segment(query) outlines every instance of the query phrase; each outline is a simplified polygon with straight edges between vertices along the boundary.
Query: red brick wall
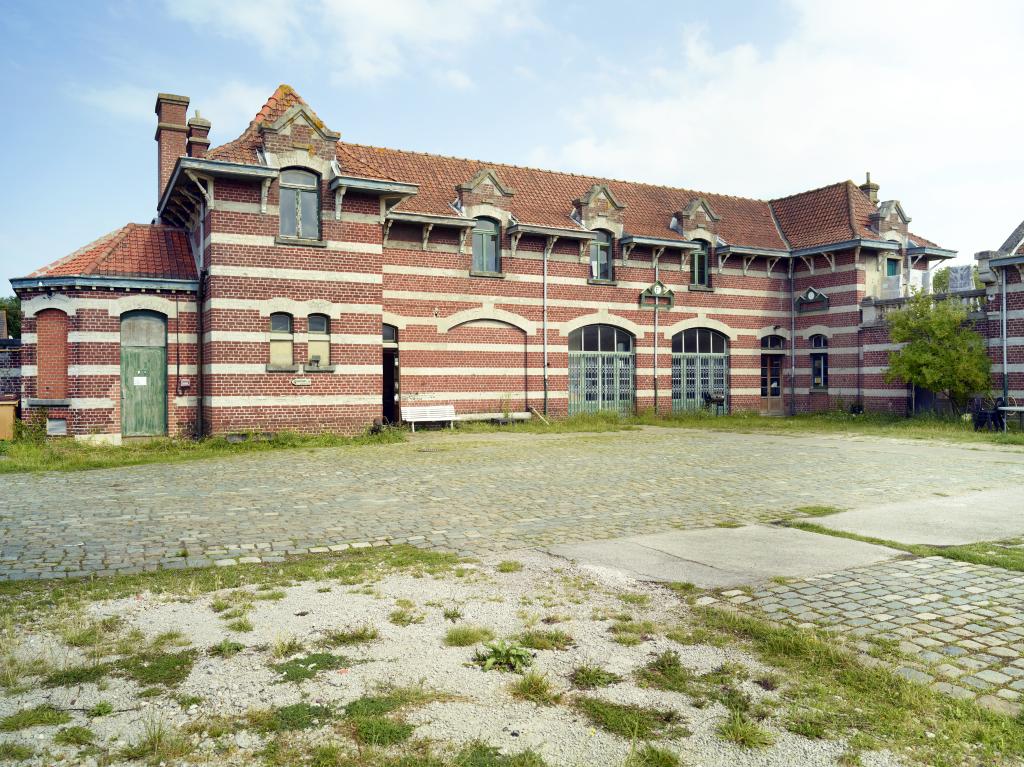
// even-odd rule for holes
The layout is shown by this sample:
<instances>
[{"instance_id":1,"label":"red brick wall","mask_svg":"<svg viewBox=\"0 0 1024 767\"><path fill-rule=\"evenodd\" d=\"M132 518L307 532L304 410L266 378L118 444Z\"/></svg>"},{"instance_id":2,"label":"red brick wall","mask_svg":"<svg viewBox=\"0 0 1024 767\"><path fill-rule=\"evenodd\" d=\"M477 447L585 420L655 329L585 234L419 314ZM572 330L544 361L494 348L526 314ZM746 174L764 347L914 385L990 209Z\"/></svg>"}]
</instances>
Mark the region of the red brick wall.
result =
<instances>
[{"instance_id":1,"label":"red brick wall","mask_svg":"<svg viewBox=\"0 0 1024 767\"><path fill-rule=\"evenodd\" d=\"M68 375L68 316L62 311L55 309L48 309L38 313L36 320L37 343L36 347L37 373L36 396L41 399L65 399L68 395L67 379Z\"/></svg>"}]
</instances>

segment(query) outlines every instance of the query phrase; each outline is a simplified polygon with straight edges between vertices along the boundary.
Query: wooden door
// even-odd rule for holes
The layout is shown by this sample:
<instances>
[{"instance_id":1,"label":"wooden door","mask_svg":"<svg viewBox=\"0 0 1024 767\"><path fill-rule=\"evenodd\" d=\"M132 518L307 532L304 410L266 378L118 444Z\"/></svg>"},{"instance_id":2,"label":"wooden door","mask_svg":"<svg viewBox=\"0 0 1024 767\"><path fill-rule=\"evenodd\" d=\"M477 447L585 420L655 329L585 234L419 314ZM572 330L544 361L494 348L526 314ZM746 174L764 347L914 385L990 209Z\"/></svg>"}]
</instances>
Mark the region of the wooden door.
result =
<instances>
[{"instance_id":1,"label":"wooden door","mask_svg":"<svg viewBox=\"0 0 1024 767\"><path fill-rule=\"evenodd\" d=\"M762 413L769 415L781 415L785 413L784 406L782 372L782 363L785 355L777 354L761 354L761 385Z\"/></svg>"},{"instance_id":2,"label":"wooden door","mask_svg":"<svg viewBox=\"0 0 1024 767\"><path fill-rule=\"evenodd\" d=\"M164 317L151 312L129 312L122 316L121 327L121 416L122 436L128 437L165 435L167 431L167 372L166 321Z\"/></svg>"}]
</instances>

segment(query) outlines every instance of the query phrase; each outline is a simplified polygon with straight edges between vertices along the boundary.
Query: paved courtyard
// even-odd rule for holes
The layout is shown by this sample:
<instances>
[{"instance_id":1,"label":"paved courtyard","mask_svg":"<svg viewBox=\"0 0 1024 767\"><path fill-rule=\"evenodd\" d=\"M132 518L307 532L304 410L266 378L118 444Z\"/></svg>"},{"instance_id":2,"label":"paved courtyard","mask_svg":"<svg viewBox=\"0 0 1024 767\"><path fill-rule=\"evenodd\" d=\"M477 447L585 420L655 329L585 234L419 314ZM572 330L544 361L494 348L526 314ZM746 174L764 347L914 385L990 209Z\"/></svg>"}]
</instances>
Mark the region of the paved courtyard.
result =
<instances>
[{"instance_id":1,"label":"paved courtyard","mask_svg":"<svg viewBox=\"0 0 1024 767\"><path fill-rule=\"evenodd\" d=\"M1024 484L1024 452L867 437L754 435L648 428L638 431L586 435L418 434L407 443L369 447L278 451L213 460L74 473L0 476L0 579L46 578L282 558L287 554L404 542L474 553L774 519L797 506L812 504L856 507L937 494L952 496L975 490Z\"/></svg>"},{"instance_id":2,"label":"paved courtyard","mask_svg":"<svg viewBox=\"0 0 1024 767\"><path fill-rule=\"evenodd\" d=\"M899 560L762 587L750 593L739 590L725 591L721 598L747 609L761 610L773 618L800 625L820 626L869 641L883 639L897 644L903 656L898 672L910 679L928 684L955 697L978 698L991 707L1017 712L1016 704L1024 695L1024 573L955 561L940 557Z\"/></svg>"}]
</instances>

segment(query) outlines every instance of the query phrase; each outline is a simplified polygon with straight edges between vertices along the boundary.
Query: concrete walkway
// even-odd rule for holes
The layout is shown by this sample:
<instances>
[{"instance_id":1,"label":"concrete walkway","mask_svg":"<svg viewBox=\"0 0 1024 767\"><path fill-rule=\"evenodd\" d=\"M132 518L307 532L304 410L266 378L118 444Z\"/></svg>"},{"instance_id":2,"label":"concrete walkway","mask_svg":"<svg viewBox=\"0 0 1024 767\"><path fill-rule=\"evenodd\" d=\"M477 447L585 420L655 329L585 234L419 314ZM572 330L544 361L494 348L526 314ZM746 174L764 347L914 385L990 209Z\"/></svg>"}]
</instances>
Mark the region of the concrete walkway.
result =
<instances>
[{"instance_id":1,"label":"concrete walkway","mask_svg":"<svg viewBox=\"0 0 1024 767\"><path fill-rule=\"evenodd\" d=\"M803 577L863 566L903 556L904 552L838 537L824 536L794 529L756 525L737 528L716 528L666 533L556 546L547 549L550 553L574 560L585 566L619 570L648 580L690 582L704 588L722 588L763 583L774 577Z\"/></svg>"},{"instance_id":2,"label":"concrete walkway","mask_svg":"<svg viewBox=\"0 0 1024 767\"><path fill-rule=\"evenodd\" d=\"M1024 535L1024 484L951 497L931 496L861 508L814 520L818 524L828 528L908 544L954 545L1009 538Z\"/></svg>"}]
</instances>

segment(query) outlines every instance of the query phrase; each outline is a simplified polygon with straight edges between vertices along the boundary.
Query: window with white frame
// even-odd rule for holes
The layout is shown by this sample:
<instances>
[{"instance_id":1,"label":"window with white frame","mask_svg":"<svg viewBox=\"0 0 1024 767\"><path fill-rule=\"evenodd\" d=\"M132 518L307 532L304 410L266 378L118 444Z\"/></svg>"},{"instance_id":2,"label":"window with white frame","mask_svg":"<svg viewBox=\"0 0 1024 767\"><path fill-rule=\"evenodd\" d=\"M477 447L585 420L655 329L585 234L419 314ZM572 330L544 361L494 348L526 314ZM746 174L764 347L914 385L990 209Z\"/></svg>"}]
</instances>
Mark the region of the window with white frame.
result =
<instances>
[{"instance_id":1,"label":"window with white frame","mask_svg":"<svg viewBox=\"0 0 1024 767\"><path fill-rule=\"evenodd\" d=\"M274 367L289 367L294 364L293 351L293 319L291 315L286 313L275 313L270 315L270 353L269 364Z\"/></svg>"},{"instance_id":2,"label":"window with white frame","mask_svg":"<svg viewBox=\"0 0 1024 767\"><path fill-rule=\"evenodd\" d=\"M828 339L823 333L810 336L810 343L812 350L810 357L811 361L811 388L822 390L828 388Z\"/></svg>"},{"instance_id":3,"label":"window with white frame","mask_svg":"<svg viewBox=\"0 0 1024 767\"><path fill-rule=\"evenodd\" d=\"M307 366L311 368L327 367L331 364L330 343L330 319L327 315L319 314L313 314L308 317L307 358Z\"/></svg>"},{"instance_id":4,"label":"window with white frame","mask_svg":"<svg viewBox=\"0 0 1024 767\"><path fill-rule=\"evenodd\" d=\"M704 287L710 287L709 255L710 249L710 244L702 240L696 240L701 247L697 250L693 251L690 258L691 269L690 282L691 286Z\"/></svg>"},{"instance_id":5,"label":"window with white frame","mask_svg":"<svg viewBox=\"0 0 1024 767\"><path fill-rule=\"evenodd\" d=\"M590 279L610 281L613 279L612 244L612 233L602 230L596 230L597 237L591 242L590 251Z\"/></svg>"},{"instance_id":6,"label":"window with white frame","mask_svg":"<svg viewBox=\"0 0 1024 767\"><path fill-rule=\"evenodd\" d=\"M290 169L281 171L280 182L280 236L288 238L320 240L320 228L319 177L312 172L296 169Z\"/></svg>"},{"instance_id":7,"label":"window with white frame","mask_svg":"<svg viewBox=\"0 0 1024 767\"><path fill-rule=\"evenodd\" d=\"M488 218L477 218L472 235L472 271L477 273L496 274L501 272L500 255L500 225L496 220Z\"/></svg>"}]
</instances>

